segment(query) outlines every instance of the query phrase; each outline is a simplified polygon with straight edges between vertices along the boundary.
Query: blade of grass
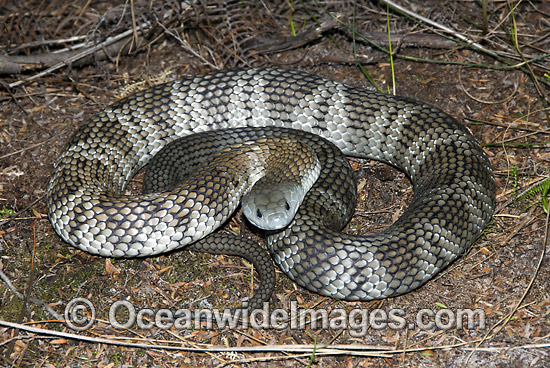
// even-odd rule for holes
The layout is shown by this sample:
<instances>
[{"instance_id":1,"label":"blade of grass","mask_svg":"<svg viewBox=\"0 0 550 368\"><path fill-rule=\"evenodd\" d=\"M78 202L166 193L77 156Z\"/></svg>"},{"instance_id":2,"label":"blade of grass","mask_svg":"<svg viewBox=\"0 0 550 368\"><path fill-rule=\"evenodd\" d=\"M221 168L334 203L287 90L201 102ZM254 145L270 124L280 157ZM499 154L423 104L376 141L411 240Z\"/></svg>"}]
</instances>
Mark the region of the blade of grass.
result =
<instances>
[{"instance_id":1,"label":"blade of grass","mask_svg":"<svg viewBox=\"0 0 550 368\"><path fill-rule=\"evenodd\" d=\"M387 5L387 23L388 43L389 55L391 68L392 82L393 95L396 95L396 87L395 74L393 56L391 40L390 21L390 19L389 12L390 14L389 5Z\"/></svg>"},{"instance_id":2,"label":"blade of grass","mask_svg":"<svg viewBox=\"0 0 550 368\"><path fill-rule=\"evenodd\" d=\"M290 6L289 13L289 21L291 30L291 34L294 38L296 35L296 33L293 20L293 16L294 10L293 5L293 1L290 1L289 8Z\"/></svg>"},{"instance_id":3,"label":"blade of grass","mask_svg":"<svg viewBox=\"0 0 550 368\"><path fill-rule=\"evenodd\" d=\"M382 93L385 93L378 84L362 64L358 58L356 42L356 7L357 3L355 0L354 2L352 18L352 25L351 29L352 33L352 38L353 52L354 58L359 68L363 74L376 89Z\"/></svg>"}]
</instances>

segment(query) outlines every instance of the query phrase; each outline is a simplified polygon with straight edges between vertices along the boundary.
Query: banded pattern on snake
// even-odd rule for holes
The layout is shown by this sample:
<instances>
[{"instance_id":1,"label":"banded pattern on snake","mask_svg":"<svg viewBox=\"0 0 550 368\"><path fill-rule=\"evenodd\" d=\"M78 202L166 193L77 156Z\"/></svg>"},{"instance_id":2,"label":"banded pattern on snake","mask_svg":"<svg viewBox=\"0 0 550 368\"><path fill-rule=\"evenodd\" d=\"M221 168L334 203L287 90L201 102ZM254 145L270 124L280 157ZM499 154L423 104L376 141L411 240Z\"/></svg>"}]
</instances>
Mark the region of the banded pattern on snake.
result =
<instances>
[{"instance_id":1,"label":"banded pattern on snake","mask_svg":"<svg viewBox=\"0 0 550 368\"><path fill-rule=\"evenodd\" d=\"M399 295L422 285L466 250L479 235L493 214L495 203L495 182L487 159L478 143L450 116L432 107L416 102L348 86L300 72L275 69L247 69L206 74L152 88L124 99L103 111L78 131L58 161L47 191L49 218L57 233L70 244L93 254L114 257L139 257L163 253L189 244L213 231L225 221L234 205L208 207L198 196L181 199L178 193L164 192L129 198L121 194L130 178L167 144L179 138L195 133L238 127L285 127L311 132L327 139L348 155L379 160L399 168L410 177L415 196L403 215L386 230L378 234L355 236L343 234L330 226L319 201L315 203L307 198L323 194L323 180L317 180L318 189L307 196L292 224L282 232L268 238L268 246L278 266L300 285L319 294L347 300L368 300Z\"/></svg>"}]
</instances>

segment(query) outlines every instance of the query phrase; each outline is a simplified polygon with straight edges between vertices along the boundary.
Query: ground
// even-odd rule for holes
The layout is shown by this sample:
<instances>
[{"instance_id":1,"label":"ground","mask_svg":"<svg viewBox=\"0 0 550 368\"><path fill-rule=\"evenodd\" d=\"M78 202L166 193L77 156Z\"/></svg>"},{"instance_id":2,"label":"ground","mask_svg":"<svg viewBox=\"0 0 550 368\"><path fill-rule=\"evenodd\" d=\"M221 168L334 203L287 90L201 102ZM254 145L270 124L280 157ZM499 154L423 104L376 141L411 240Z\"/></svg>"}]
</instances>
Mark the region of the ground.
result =
<instances>
[{"instance_id":1,"label":"ground","mask_svg":"<svg viewBox=\"0 0 550 368\"><path fill-rule=\"evenodd\" d=\"M52 336L4 327L0 331L2 364L20 366L319 366L373 367L394 366L500 367L545 367L550 365L550 305L547 242L548 219L541 202L544 186L535 187L527 200L520 194L549 176L549 64L550 6L547 2L502 2L424 1L416 5L400 2L402 6L438 23L428 25L389 8L381 2L339 3L323 9L319 3L238 2L185 5L170 1L96 2L58 0L50 2L10 2L0 9L2 20L0 64L0 223L0 320L57 332L67 332L73 336ZM234 307L251 294L257 280L249 264L239 258L182 252L141 260L108 260L73 249L57 236L47 219L45 192L56 159L78 127L111 103L134 90L207 71L247 66L273 66L302 70L356 86L393 93L435 105L458 119L481 142L494 170L497 186L497 210L490 224L468 252L423 288L396 298L368 303L335 301L303 290L279 272L271 307L290 312L293 306L320 311L366 312L377 321L353 329L317 328L306 317L304 327L207 329L204 325L191 328L117 328L107 323L109 308L116 302L130 302L138 309ZM402 212L411 197L411 185L404 174L379 162L353 159L352 164L358 181L360 202L354 218L345 231L355 233L377 232L391 224ZM126 31L139 38L126 38L106 59L101 53L103 47L82 63L62 63L48 73L38 73L60 61L42 60L24 64L17 57L55 56L55 51L90 47ZM69 301L86 297L96 309L98 319L88 331L75 331L60 320ZM419 314L428 313L424 322L455 315L465 309L479 312L471 326L412 325ZM244 223L238 212L225 228L260 242L263 237ZM436 34L476 40L483 51L442 38ZM384 323L391 311L402 311L406 322L402 327ZM24 68L10 73L2 64L4 56ZM388 46L388 25L392 35L394 59L380 49ZM116 345L116 341L159 346L151 349ZM112 344L73 339L74 335L109 340ZM139 191L140 174L130 184L129 191ZM454 29L457 34L441 33L438 24ZM403 34L422 37L412 41L398 39ZM232 352L209 351L214 347L234 348ZM487 28L484 24L482 3L487 5ZM166 350L167 345L188 350ZM337 23L329 15L340 14ZM316 33L319 23L327 27Z\"/></svg>"}]
</instances>

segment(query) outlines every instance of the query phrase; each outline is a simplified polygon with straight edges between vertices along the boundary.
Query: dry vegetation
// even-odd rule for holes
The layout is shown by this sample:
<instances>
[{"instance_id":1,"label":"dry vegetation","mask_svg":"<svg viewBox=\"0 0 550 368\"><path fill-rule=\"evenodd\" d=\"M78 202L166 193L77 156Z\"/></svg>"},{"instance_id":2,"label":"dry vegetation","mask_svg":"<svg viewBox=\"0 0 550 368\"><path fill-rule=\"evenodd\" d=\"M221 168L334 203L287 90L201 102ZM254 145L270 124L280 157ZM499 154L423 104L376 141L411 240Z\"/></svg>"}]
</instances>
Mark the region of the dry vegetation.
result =
<instances>
[{"instance_id":1,"label":"dry vegetation","mask_svg":"<svg viewBox=\"0 0 550 368\"><path fill-rule=\"evenodd\" d=\"M381 367L386 366L515 367L546 367L550 365L550 305L547 242L548 219L542 199L548 196L549 172L550 3L546 1L464 0L414 2L399 0L401 12L381 1L196 1L148 0L123 1L7 0L0 7L0 281L0 352L4 366L206 366ZM337 302L302 290L280 273L272 305L288 310L292 300L301 308L385 311L401 307L411 323L419 309L435 310L483 309L487 325L440 328L369 329L359 337L343 329L316 329L308 322L304 329L206 329L200 326L190 329L117 329L107 323L109 307L116 301L128 300L138 308L234 307L250 294L255 281L250 266L237 258L181 252L153 259L110 261L77 251L62 242L47 221L44 193L55 159L78 126L107 105L134 90L187 75L240 66L276 66L303 70L351 84L388 91L436 105L459 119L482 142L494 168L498 184L498 208L494 219L469 252L422 289L394 299L368 303ZM362 199L348 231L363 233L378 231L398 216L410 195L410 185L402 173L375 162L354 161ZM86 297L96 306L98 321L86 332L73 331L62 322L64 307L76 297ZM228 225L229 229L260 241L260 236L243 225L239 214ZM388 26L391 31L393 59L388 54ZM8 328L8 323L19 324L20 329ZM139 188L139 178L131 186ZM143 348L123 344L148 345Z\"/></svg>"}]
</instances>

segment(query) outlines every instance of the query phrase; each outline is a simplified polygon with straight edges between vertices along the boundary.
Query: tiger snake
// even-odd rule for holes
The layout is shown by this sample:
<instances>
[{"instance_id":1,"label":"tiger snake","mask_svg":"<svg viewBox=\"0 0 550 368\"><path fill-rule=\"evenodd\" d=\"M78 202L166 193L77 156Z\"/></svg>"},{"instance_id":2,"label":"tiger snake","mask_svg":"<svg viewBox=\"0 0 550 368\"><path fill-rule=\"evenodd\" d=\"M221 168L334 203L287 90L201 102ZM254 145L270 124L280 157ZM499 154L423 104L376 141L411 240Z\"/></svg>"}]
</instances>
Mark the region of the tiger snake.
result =
<instances>
[{"instance_id":1,"label":"tiger snake","mask_svg":"<svg viewBox=\"0 0 550 368\"><path fill-rule=\"evenodd\" d=\"M126 184L161 149L177 139L196 133L207 135L227 128L290 128L327 139L346 155L383 161L403 171L410 179L413 186L413 198L399 219L385 230L375 234L353 235L342 233L341 229L350 218L349 208L338 209L339 198L345 198L353 187L350 178L321 170L321 177L307 194L291 224L283 230L268 236L268 249L279 268L299 285L319 294L349 301L364 301L396 296L418 288L468 249L491 219L495 206L495 181L487 158L479 144L454 118L436 108L414 101L346 85L302 72L267 68L213 72L156 86L127 97L105 109L78 130L58 160L47 190L48 216L56 232L69 244L89 253L109 257L133 258L157 255L204 241L231 216L246 188L237 196L229 195L219 202L209 180L203 180L206 192L193 192L184 187L141 195L123 195ZM214 233L212 243L223 249L224 235ZM320 157L321 165L333 159ZM307 143L310 138L298 138Z\"/></svg>"}]
</instances>

